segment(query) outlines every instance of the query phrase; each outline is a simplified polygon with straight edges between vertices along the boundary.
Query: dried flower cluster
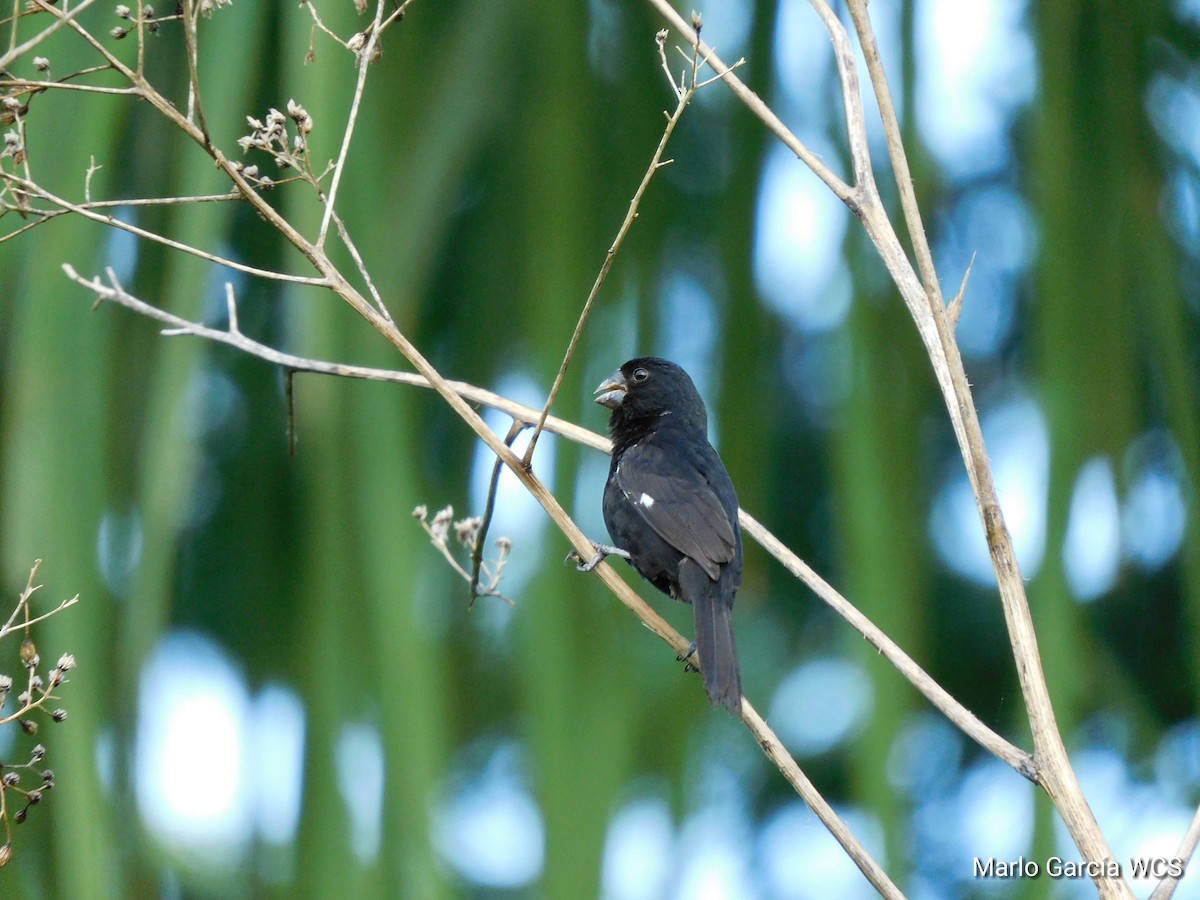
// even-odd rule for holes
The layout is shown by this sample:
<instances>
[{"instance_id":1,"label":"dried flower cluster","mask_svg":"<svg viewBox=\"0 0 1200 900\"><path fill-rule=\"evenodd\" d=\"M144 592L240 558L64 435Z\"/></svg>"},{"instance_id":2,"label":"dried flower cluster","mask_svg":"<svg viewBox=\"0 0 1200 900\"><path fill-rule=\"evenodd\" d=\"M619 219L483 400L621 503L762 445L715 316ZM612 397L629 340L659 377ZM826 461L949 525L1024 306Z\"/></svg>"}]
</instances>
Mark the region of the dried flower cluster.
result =
<instances>
[{"instance_id":1,"label":"dried flower cluster","mask_svg":"<svg viewBox=\"0 0 1200 900\"><path fill-rule=\"evenodd\" d=\"M137 12L126 5L122 4L115 7L115 14L118 18L132 23L128 26L114 26L109 33L111 37L117 40L123 39L138 27L139 21ZM148 32L157 33L161 24L181 18L181 13L177 11L171 15L157 18L153 5L145 4L141 7L140 23Z\"/></svg>"},{"instance_id":2,"label":"dried flower cluster","mask_svg":"<svg viewBox=\"0 0 1200 900\"><path fill-rule=\"evenodd\" d=\"M52 701L58 700L57 690L68 681L68 673L77 667L74 656L68 653L61 655L56 664L44 677L40 672L41 657L31 636L32 626L77 602L78 596L64 602L48 613L35 617L31 614L30 599L40 586L33 584L41 560L33 566L26 586L9 618L0 628L0 639L16 633L24 633L19 649L20 664L25 670L15 709L8 709L9 699L15 685L14 677L0 673L0 725L18 724L26 734L33 735L40 730L35 714L46 715L52 723L65 722L68 713L64 708L52 706ZM55 784L53 771L39 767L46 754L46 747L40 743L32 748L28 761L21 763L0 762L0 816L4 829L4 841L0 848L0 869L11 860L13 853L12 826L24 822L31 807L38 805Z\"/></svg>"},{"instance_id":3,"label":"dried flower cluster","mask_svg":"<svg viewBox=\"0 0 1200 900\"><path fill-rule=\"evenodd\" d=\"M452 505L441 508L430 520L428 509L425 505L419 505L413 511L413 515L425 530L433 543L457 572L472 585L472 604L477 596L493 596L498 597L511 605L512 601L499 592L503 569L508 560L512 547L512 539L502 536L496 540L497 556L493 561L484 560L479 542L483 532L484 519L476 516L455 520ZM477 567L475 573L470 572L454 558L449 546L451 531L455 540L472 554L472 567Z\"/></svg>"},{"instance_id":4,"label":"dried flower cluster","mask_svg":"<svg viewBox=\"0 0 1200 900\"><path fill-rule=\"evenodd\" d=\"M309 181L315 181L308 158L308 137L314 126L313 119L304 107L293 100L288 100L286 115L275 108L270 108L264 121L252 116L247 116L247 122L251 129L248 134L238 139L238 144L244 153L254 150L263 151L273 156L279 169L294 169ZM270 177L260 173L257 165L239 165L238 169L244 178L265 189L270 189L275 183ZM287 124L290 119L293 124L294 133L290 133Z\"/></svg>"}]
</instances>

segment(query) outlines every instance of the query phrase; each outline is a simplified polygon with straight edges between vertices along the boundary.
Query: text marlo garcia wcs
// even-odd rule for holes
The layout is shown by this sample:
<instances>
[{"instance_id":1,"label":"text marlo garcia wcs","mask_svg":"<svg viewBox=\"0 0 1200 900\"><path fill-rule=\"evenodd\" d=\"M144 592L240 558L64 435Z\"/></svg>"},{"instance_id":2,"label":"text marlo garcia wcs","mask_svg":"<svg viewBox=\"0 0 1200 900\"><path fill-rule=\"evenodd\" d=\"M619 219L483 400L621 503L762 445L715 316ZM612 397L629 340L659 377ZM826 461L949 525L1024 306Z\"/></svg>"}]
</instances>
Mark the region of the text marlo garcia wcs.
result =
<instances>
[{"instance_id":1,"label":"text marlo garcia wcs","mask_svg":"<svg viewBox=\"0 0 1200 900\"><path fill-rule=\"evenodd\" d=\"M1012 860L1000 860L990 857L986 859L973 858L973 877L1002 879L1015 878L1036 878L1043 873L1052 879L1065 878L1120 878L1127 874L1134 878L1149 878L1160 879L1165 877L1182 878L1186 864L1183 859L1160 857L1131 858L1125 871L1117 860L1109 859L1091 861L1067 860L1051 855L1042 866L1036 861L1022 856Z\"/></svg>"}]
</instances>

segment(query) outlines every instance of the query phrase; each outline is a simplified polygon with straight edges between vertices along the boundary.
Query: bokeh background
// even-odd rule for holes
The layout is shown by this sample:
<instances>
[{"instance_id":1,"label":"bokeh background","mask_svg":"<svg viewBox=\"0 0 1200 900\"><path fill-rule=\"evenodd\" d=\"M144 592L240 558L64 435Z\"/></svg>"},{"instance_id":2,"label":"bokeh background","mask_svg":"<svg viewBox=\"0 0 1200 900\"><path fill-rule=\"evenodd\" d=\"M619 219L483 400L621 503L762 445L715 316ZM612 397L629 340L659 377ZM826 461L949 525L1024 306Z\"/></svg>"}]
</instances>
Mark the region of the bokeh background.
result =
<instances>
[{"instance_id":1,"label":"bokeh background","mask_svg":"<svg viewBox=\"0 0 1200 900\"><path fill-rule=\"evenodd\" d=\"M110 264L135 294L189 317L224 323L223 282L235 280L243 331L299 355L397 368L400 358L328 294L256 281L86 222L60 218L0 247L0 585L13 600L38 556L46 601L81 592L81 604L38 629L44 658L73 651L80 664L64 694L70 720L40 734L59 786L15 833L15 859L0 876L3 897L815 898L871 896L868 886L735 721L708 708L699 683L597 583L561 565L568 545L509 477L502 480L494 533L514 540L503 588L515 607L487 597L475 605L409 513L418 504L479 513L493 459L429 391L301 375L295 384L298 454L288 458L281 372L222 347L159 337L154 323L93 301L60 273L64 261L91 275ZM976 255L958 334L1025 576L1058 717L1086 792L1118 858L1172 855L1200 797L1197 314L1200 301L1200 4L1192 0L1092 4L1073 0L877 0L870 6L897 96L934 254L948 297ZM711 86L686 113L604 290L555 412L599 431L606 422L589 389L627 357L653 351L687 366L710 403L712 430L747 509L817 568L985 721L1028 748L1023 708L975 509L928 363L894 289L854 220L720 85ZM583 300L673 106L653 42L662 21L640 0L418 2L386 37L366 93L339 207L399 324L443 372L536 405L544 398ZM752 544L736 617L746 688L817 784L913 898L1094 896L1086 880L973 881L973 858L1078 858L1049 805L1019 776L966 741L842 621ZM202 74L207 121L228 150L255 116L295 98L314 115L313 157L337 154L355 67L296 4L238 1L203 23ZM226 191L209 160L141 103L64 92L35 97L27 121L32 172L50 189L77 200L94 156L93 198ZM703 33L808 144L846 171L843 117L828 37L802 0L706 0ZM308 272L247 208L213 205L121 212L125 219L260 266ZM589 533L603 537L599 498L608 459L559 439L544 439L535 466ZM179 28L167 24L149 46L149 75L182 105L186 88ZM66 30L40 49L57 77L96 61ZM271 196L309 230L318 222L315 202L295 186ZM345 36L364 25L347 1L317 3L323 19ZM0 728L0 759L21 760L35 739ZM121 23L109 7L82 16L99 35ZM686 634L688 610L651 598ZM0 649L0 671L16 670L16 642ZM1176 896L1200 897L1200 874L1191 874Z\"/></svg>"}]
</instances>

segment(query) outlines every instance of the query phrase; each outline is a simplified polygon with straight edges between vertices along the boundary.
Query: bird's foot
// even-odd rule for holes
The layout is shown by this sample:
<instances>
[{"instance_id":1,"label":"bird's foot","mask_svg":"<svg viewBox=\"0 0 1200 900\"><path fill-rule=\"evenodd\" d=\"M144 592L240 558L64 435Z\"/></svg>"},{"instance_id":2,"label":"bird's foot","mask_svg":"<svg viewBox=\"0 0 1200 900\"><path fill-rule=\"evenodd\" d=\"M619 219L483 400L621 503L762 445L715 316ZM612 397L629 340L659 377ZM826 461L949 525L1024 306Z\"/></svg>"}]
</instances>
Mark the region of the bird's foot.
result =
<instances>
[{"instance_id":1,"label":"bird's foot","mask_svg":"<svg viewBox=\"0 0 1200 900\"><path fill-rule=\"evenodd\" d=\"M564 564L574 563L579 572L590 572L602 561L608 556L618 556L627 560L631 558L629 552L614 546L592 541L593 546L597 552L589 559L585 561L575 548L571 549L564 560Z\"/></svg>"},{"instance_id":2,"label":"bird's foot","mask_svg":"<svg viewBox=\"0 0 1200 900\"><path fill-rule=\"evenodd\" d=\"M676 661L684 662L684 672L698 672L699 670L693 661L697 648L694 640L690 645L686 653L679 654Z\"/></svg>"}]
</instances>

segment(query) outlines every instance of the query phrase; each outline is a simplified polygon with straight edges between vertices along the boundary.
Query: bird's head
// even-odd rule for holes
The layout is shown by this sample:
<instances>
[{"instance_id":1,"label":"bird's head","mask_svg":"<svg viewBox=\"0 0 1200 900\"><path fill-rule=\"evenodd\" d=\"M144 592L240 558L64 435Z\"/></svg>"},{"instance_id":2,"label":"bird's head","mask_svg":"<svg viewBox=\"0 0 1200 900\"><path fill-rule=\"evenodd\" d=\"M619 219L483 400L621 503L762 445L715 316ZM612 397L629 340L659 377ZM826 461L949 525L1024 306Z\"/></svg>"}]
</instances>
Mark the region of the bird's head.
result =
<instances>
[{"instance_id":1,"label":"bird's head","mask_svg":"<svg viewBox=\"0 0 1200 900\"><path fill-rule=\"evenodd\" d=\"M627 362L603 381L596 390L596 402L613 410L610 427L614 434L624 427L648 427L655 420L671 417L670 424L686 428L698 428L706 433L707 417L704 403L690 377L681 367L667 360L655 357L640 357Z\"/></svg>"}]
</instances>

